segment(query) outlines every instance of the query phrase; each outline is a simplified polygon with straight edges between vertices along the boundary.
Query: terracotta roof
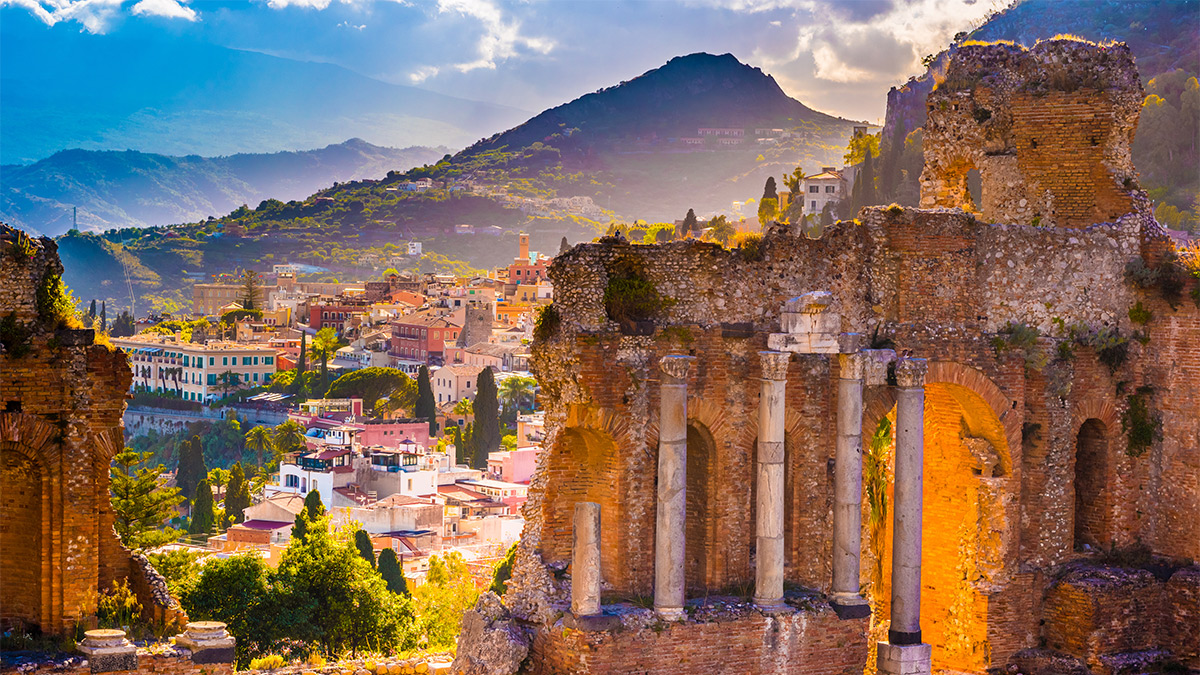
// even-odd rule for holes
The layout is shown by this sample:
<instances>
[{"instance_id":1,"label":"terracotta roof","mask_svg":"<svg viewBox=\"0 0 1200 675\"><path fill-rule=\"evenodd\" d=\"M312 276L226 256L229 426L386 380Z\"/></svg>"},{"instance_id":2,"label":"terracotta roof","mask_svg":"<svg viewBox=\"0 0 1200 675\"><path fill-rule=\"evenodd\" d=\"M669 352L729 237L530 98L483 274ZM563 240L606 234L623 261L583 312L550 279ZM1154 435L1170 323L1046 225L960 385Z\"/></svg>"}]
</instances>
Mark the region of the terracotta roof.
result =
<instances>
[{"instance_id":1,"label":"terracotta roof","mask_svg":"<svg viewBox=\"0 0 1200 675\"><path fill-rule=\"evenodd\" d=\"M266 531L279 529L293 525L294 522L266 520L248 520L240 524L240 525L249 529L256 530L264 530Z\"/></svg>"}]
</instances>

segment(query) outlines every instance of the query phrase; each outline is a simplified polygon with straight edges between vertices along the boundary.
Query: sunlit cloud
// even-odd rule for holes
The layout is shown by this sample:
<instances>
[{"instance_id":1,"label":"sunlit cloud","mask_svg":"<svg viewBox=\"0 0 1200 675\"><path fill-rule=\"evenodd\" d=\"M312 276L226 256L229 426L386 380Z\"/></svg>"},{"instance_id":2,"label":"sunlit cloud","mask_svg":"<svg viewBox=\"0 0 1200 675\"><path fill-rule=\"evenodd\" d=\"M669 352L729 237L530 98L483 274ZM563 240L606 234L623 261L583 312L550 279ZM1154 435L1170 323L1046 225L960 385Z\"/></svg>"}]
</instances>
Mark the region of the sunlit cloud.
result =
<instances>
[{"instance_id":1,"label":"sunlit cloud","mask_svg":"<svg viewBox=\"0 0 1200 675\"><path fill-rule=\"evenodd\" d=\"M0 0L0 6L11 5L28 9L36 17L50 26L66 21L75 21L82 25L87 32L98 34L106 32L118 17L122 0Z\"/></svg>"},{"instance_id":2,"label":"sunlit cloud","mask_svg":"<svg viewBox=\"0 0 1200 675\"><path fill-rule=\"evenodd\" d=\"M477 58L472 61L453 65L458 70L464 73L479 69L495 69L498 62L517 56L522 48L541 54L548 54L556 45L551 39L521 35L521 22L510 18L505 18L499 7L490 0L438 0L438 13L448 13L453 12L476 19L482 24L484 32L477 45Z\"/></svg>"},{"instance_id":3,"label":"sunlit cloud","mask_svg":"<svg viewBox=\"0 0 1200 675\"><path fill-rule=\"evenodd\" d=\"M413 72L409 74L409 78L413 83L417 84L421 83L430 78L435 76L439 73L440 69L433 66L423 66L418 68Z\"/></svg>"},{"instance_id":4,"label":"sunlit cloud","mask_svg":"<svg viewBox=\"0 0 1200 675\"><path fill-rule=\"evenodd\" d=\"M166 18L181 19L189 21L196 21L198 17L196 11L177 0L140 0L131 9L132 15L139 15L156 16Z\"/></svg>"}]
</instances>

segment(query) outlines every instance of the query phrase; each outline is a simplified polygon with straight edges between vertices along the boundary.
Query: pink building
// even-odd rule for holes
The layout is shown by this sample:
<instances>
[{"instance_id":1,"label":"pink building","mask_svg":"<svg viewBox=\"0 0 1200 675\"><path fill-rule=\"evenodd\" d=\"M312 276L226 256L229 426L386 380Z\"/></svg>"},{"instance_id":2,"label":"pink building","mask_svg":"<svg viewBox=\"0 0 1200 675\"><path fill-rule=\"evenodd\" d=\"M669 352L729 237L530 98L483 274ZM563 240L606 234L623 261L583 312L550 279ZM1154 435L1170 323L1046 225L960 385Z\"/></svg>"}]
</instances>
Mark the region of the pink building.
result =
<instances>
[{"instance_id":1,"label":"pink building","mask_svg":"<svg viewBox=\"0 0 1200 675\"><path fill-rule=\"evenodd\" d=\"M511 451L498 451L489 453L488 462L488 478L509 483L528 483L531 479L541 450L540 446L530 446Z\"/></svg>"},{"instance_id":2,"label":"pink building","mask_svg":"<svg viewBox=\"0 0 1200 675\"><path fill-rule=\"evenodd\" d=\"M429 421L418 419L394 419L390 420L364 420L353 425L364 428L359 437L363 446L371 446L378 445L386 447L399 447L404 444L430 447Z\"/></svg>"}]
</instances>

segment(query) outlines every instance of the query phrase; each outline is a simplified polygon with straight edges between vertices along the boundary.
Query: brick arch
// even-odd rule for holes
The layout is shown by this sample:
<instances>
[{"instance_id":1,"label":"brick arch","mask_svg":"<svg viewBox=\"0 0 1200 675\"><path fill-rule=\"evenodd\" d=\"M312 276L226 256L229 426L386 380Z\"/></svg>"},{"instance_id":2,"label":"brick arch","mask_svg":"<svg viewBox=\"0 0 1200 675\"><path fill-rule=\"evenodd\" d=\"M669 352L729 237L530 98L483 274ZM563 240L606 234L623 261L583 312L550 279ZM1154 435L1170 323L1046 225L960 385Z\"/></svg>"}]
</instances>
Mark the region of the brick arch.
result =
<instances>
[{"instance_id":1,"label":"brick arch","mask_svg":"<svg viewBox=\"0 0 1200 675\"><path fill-rule=\"evenodd\" d=\"M62 508L60 492L56 487L61 485L61 454L58 450L58 429L35 416L21 413L2 413L0 417L0 469L5 479L4 496L0 501L0 576L7 577L3 593L5 609L0 617L5 622L17 620L37 624L42 630L55 630L62 621L61 602L55 602L55 589L61 587L60 568L55 562L53 523L61 522Z\"/></svg>"},{"instance_id":2,"label":"brick arch","mask_svg":"<svg viewBox=\"0 0 1200 675\"><path fill-rule=\"evenodd\" d=\"M1089 419L1096 419L1103 423L1109 430L1120 427L1120 416L1114 404L1111 400L1095 396L1089 396L1074 407L1072 421L1072 434L1077 435L1085 422Z\"/></svg>"},{"instance_id":3,"label":"brick arch","mask_svg":"<svg viewBox=\"0 0 1200 675\"><path fill-rule=\"evenodd\" d=\"M1073 455L1071 511L1073 540L1073 548L1078 549L1082 546L1106 546L1112 539L1111 497L1117 477L1111 469L1115 464L1114 449L1120 417L1112 401L1096 396L1090 396L1078 404L1073 411L1071 440Z\"/></svg>"},{"instance_id":4,"label":"brick arch","mask_svg":"<svg viewBox=\"0 0 1200 675\"><path fill-rule=\"evenodd\" d=\"M1007 452L1010 456L1013 449L1021 447L1022 430L1020 416L1013 413L1013 401L986 375L978 369L955 362L947 361L930 361L928 368L926 384L941 383L959 385L982 399L988 406L1003 427L1007 448Z\"/></svg>"}]
</instances>

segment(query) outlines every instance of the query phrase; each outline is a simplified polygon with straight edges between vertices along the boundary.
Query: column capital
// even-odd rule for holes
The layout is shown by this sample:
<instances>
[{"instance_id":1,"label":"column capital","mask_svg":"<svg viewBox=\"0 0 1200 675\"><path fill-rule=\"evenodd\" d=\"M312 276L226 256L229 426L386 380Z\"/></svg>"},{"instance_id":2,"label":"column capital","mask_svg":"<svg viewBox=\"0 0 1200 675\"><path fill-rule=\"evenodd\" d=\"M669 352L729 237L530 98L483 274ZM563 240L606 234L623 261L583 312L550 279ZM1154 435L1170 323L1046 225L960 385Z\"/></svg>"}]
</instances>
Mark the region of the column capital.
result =
<instances>
[{"instance_id":1,"label":"column capital","mask_svg":"<svg viewBox=\"0 0 1200 675\"><path fill-rule=\"evenodd\" d=\"M898 386L902 388L919 388L924 387L928 368L928 363L926 359L914 358L902 358L897 361L895 370Z\"/></svg>"},{"instance_id":2,"label":"column capital","mask_svg":"<svg viewBox=\"0 0 1200 675\"><path fill-rule=\"evenodd\" d=\"M759 351L762 371L762 379L778 381L783 381L787 379L787 372L791 357L791 352L771 351Z\"/></svg>"},{"instance_id":3,"label":"column capital","mask_svg":"<svg viewBox=\"0 0 1200 675\"><path fill-rule=\"evenodd\" d=\"M848 380L863 380L865 376L866 364L866 357L860 353L844 353L838 355L839 363L839 379Z\"/></svg>"},{"instance_id":4,"label":"column capital","mask_svg":"<svg viewBox=\"0 0 1200 675\"><path fill-rule=\"evenodd\" d=\"M691 365L696 360L695 357L681 355L668 355L661 358L659 362L659 369L668 377L664 384L681 384L686 383Z\"/></svg>"}]
</instances>

